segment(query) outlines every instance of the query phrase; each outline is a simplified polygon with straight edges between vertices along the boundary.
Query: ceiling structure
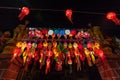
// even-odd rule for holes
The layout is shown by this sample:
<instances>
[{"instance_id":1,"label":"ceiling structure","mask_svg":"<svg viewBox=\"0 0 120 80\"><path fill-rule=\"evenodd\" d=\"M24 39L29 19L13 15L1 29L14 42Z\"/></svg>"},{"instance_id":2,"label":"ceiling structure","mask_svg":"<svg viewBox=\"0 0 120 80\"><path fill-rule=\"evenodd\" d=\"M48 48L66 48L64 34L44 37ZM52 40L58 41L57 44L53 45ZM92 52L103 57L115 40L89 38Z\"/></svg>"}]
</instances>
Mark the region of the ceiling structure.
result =
<instances>
[{"instance_id":1,"label":"ceiling structure","mask_svg":"<svg viewBox=\"0 0 120 80\"><path fill-rule=\"evenodd\" d=\"M120 26L115 25L113 22L106 19L106 13L111 11L115 11L118 15L117 16L119 19L120 7L120 1L118 0L101 0L97 1L93 0L88 1L84 0L85 1L77 0L40 0L11 0L13 1L7 0L1 0L0 5L0 29L1 31L14 29L19 23L23 23L25 19L29 20L30 22L30 26L35 27L44 26L42 27L54 28L58 28L56 27L63 28L83 28L83 27L87 28L87 24L90 23L92 23L92 25L97 25L101 26L102 31L106 33L105 34L112 36L115 36L120 37L120 35L118 34L120 31ZM30 8L31 9L30 13L23 21L19 21L18 19L18 15L20 12L21 11L15 8L20 8L24 6L26 6ZM72 18L73 20L73 24L71 24L69 20L66 17L64 11L67 9L71 9L73 10L73 14ZM61 11L56 11L56 10L60 10ZM39 10L34 10L37 9ZM46 10L49 9L51 10Z\"/></svg>"}]
</instances>

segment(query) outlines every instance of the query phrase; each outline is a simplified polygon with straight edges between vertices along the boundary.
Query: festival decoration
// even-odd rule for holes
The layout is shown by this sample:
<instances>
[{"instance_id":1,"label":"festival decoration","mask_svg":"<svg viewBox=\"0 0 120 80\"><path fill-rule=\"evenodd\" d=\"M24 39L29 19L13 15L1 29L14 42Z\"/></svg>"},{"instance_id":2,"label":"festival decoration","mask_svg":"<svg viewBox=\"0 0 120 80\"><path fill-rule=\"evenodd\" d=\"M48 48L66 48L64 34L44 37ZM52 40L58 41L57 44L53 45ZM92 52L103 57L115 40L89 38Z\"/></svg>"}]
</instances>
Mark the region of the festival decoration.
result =
<instances>
[{"instance_id":1,"label":"festival decoration","mask_svg":"<svg viewBox=\"0 0 120 80\"><path fill-rule=\"evenodd\" d=\"M108 20L112 20L115 24L120 25L120 20L116 17L116 13L114 12L108 12L106 16L106 17Z\"/></svg>"},{"instance_id":2,"label":"festival decoration","mask_svg":"<svg viewBox=\"0 0 120 80\"><path fill-rule=\"evenodd\" d=\"M72 20L72 10L71 9L67 9L65 14L68 19L71 23L73 23Z\"/></svg>"},{"instance_id":3,"label":"festival decoration","mask_svg":"<svg viewBox=\"0 0 120 80\"><path fill-rule=\"evenodd\" d=\"M55 63L54 67L56 71L60 71L63 70L63 65L68 66L70 75L72 72L72 65L76 64L76 69L77 71L82 70L82 67L80 66L84 65L85 62L87 62L87 65L90 67L96 64L96 60L97 58L101 58L103 61L105 57L103 50L100 47L100 43L98 40L94 40L90 39L90 36L88 32L82 29L77 31L78 30L73 29L69 30L70 29L59 29L52 30L54 29L49 29L43 28L45 29L33 28L29 28L29 37L26 41L26 38L24 42L23 40L18 42L17 41L16 47L13 52L13 56L11 60L12 62L18 56L22 56L23 60L23 62L24 70L27 71L29 67L30 64L37 65L39 62L39 66L40 70L43 69L43 65L45 68L45 74L47 74L49 73L51 69L51 65L52 65L54 61ZM43 35L43 37L39 37L42 35ZM49 37L50 35L51 37ZM50 38L52 37L52 39ZM65 37L66 36L68 37ZM76 36L78 37L75 37Z\"/></svg>"},{"instance_id":4,"label":"festival decoration","mask_svg":"<svg viewBox=\"0 0 120 80\"><path fill-rule=\"evenodd\" d=\"M20 20L21 20L30 13L30 11L28 7L22 7L21 11L18 17L19 19Z\"/></svg>"}]
</instances>

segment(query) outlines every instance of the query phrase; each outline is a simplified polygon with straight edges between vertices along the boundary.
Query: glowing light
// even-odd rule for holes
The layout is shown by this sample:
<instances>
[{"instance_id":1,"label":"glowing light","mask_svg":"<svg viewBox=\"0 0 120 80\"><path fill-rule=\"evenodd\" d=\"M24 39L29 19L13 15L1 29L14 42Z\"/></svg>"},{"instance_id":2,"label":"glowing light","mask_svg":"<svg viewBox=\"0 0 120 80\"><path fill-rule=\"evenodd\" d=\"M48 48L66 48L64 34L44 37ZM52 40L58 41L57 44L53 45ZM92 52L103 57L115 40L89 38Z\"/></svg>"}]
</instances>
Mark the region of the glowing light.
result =
<instances>
[{"instance_id":1,"label":"glowing light","mask_svg":"<svg viewBox=\"0 0 120 80\"><path fill-rule=\"evenodd\" d=\"M107 19L111 20L116 19L116 13L114 12L108 12L106 18L107 16Z\"/></svg>"}]
</instances>

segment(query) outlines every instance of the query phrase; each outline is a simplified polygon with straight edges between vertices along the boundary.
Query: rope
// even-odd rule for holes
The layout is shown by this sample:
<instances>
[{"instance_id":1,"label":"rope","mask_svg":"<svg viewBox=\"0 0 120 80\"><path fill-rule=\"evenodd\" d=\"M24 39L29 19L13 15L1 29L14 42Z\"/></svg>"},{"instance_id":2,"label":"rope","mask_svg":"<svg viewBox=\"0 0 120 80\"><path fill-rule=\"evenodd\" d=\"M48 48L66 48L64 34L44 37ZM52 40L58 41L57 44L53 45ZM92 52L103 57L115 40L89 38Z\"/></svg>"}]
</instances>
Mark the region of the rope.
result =
<instances>
[{"instance_id":1,"label":"rope","mask_svg":"<svg viewBox=\"0 0 120 80\"><path fill-rule=\"evenodd\" d=\"M34 8L30 8L30 10L35 11L45 11L58 12L65 12L67 10L61 10L49 9L40 9ZM72 11L76 13L91 14L104 15L106 15L106 13L101 13L95 12L83 11ZM13 7L0 7L0 9L8 9L21 10L21 8ZM120 15L120 14L119 13L119 15Z\"/></svg>"}]
</instances>

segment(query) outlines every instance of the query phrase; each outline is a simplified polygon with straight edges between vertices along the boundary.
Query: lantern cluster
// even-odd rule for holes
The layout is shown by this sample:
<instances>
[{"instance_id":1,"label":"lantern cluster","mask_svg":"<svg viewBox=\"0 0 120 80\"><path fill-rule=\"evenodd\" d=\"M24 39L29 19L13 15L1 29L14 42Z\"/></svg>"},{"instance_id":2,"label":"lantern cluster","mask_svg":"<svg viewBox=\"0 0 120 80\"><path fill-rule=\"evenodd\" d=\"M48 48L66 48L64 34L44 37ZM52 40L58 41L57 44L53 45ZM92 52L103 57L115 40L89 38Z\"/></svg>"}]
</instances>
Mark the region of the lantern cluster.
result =
<instances>
[{"instance_id":1,"label":"lantern cluster","mask_svg":"<svg viewBox=\"0 0 120 80\"><path fill-rule=\"evenodd\" d=\"M54 67L56 71L60 71L63 70L63 65L65 65L69 66L70 72L71 74L72 70L72 65L77 64L77 68L76 66L77 71L81 70L83 68L81 67L87 60L87 65L90 66L95 65L96 63L96 57L100 57L102 60L104 56L104 52L100 48L100 43L96 41L86 41L88 42L82 41L83 42L79 41L69 42L64 41L64 42L59 41L59 42L54 41L50 41L44 40L46 41L29 41L27 42L23 41L23 42L21 41L16 44L16 47L13 52L13 56L11 60L12 61L16 58L18 57L16 56L21 56L23 60L24 69L27 70L28 70L30 64L35 64L33 65L39 64L39 69L42 69L44 65L45 67L46 65L45 70L45 74L46 74L51 71L51 66L55 63Z\"/></svg>"},{"instance_id":2,"label":"lantern cluster","mask_svg":"<svg viewBox=\"0 0 120 80\"><path fill-rule=\"evenodd\" d=\"M68 37L68 39L73 37L77 39L84 38L89 38L90 36L90 34L86 31L82 29L80 30L70 29L72 30L66 29L49 29L45 28L43 29L33 28L29 28L29 37L37 37L43 39L44 38L48 38L52 37L52 39L55 39L57 37L59 40L63 35L64 39L67 39Z\"/></svg>"}]
</instances>

